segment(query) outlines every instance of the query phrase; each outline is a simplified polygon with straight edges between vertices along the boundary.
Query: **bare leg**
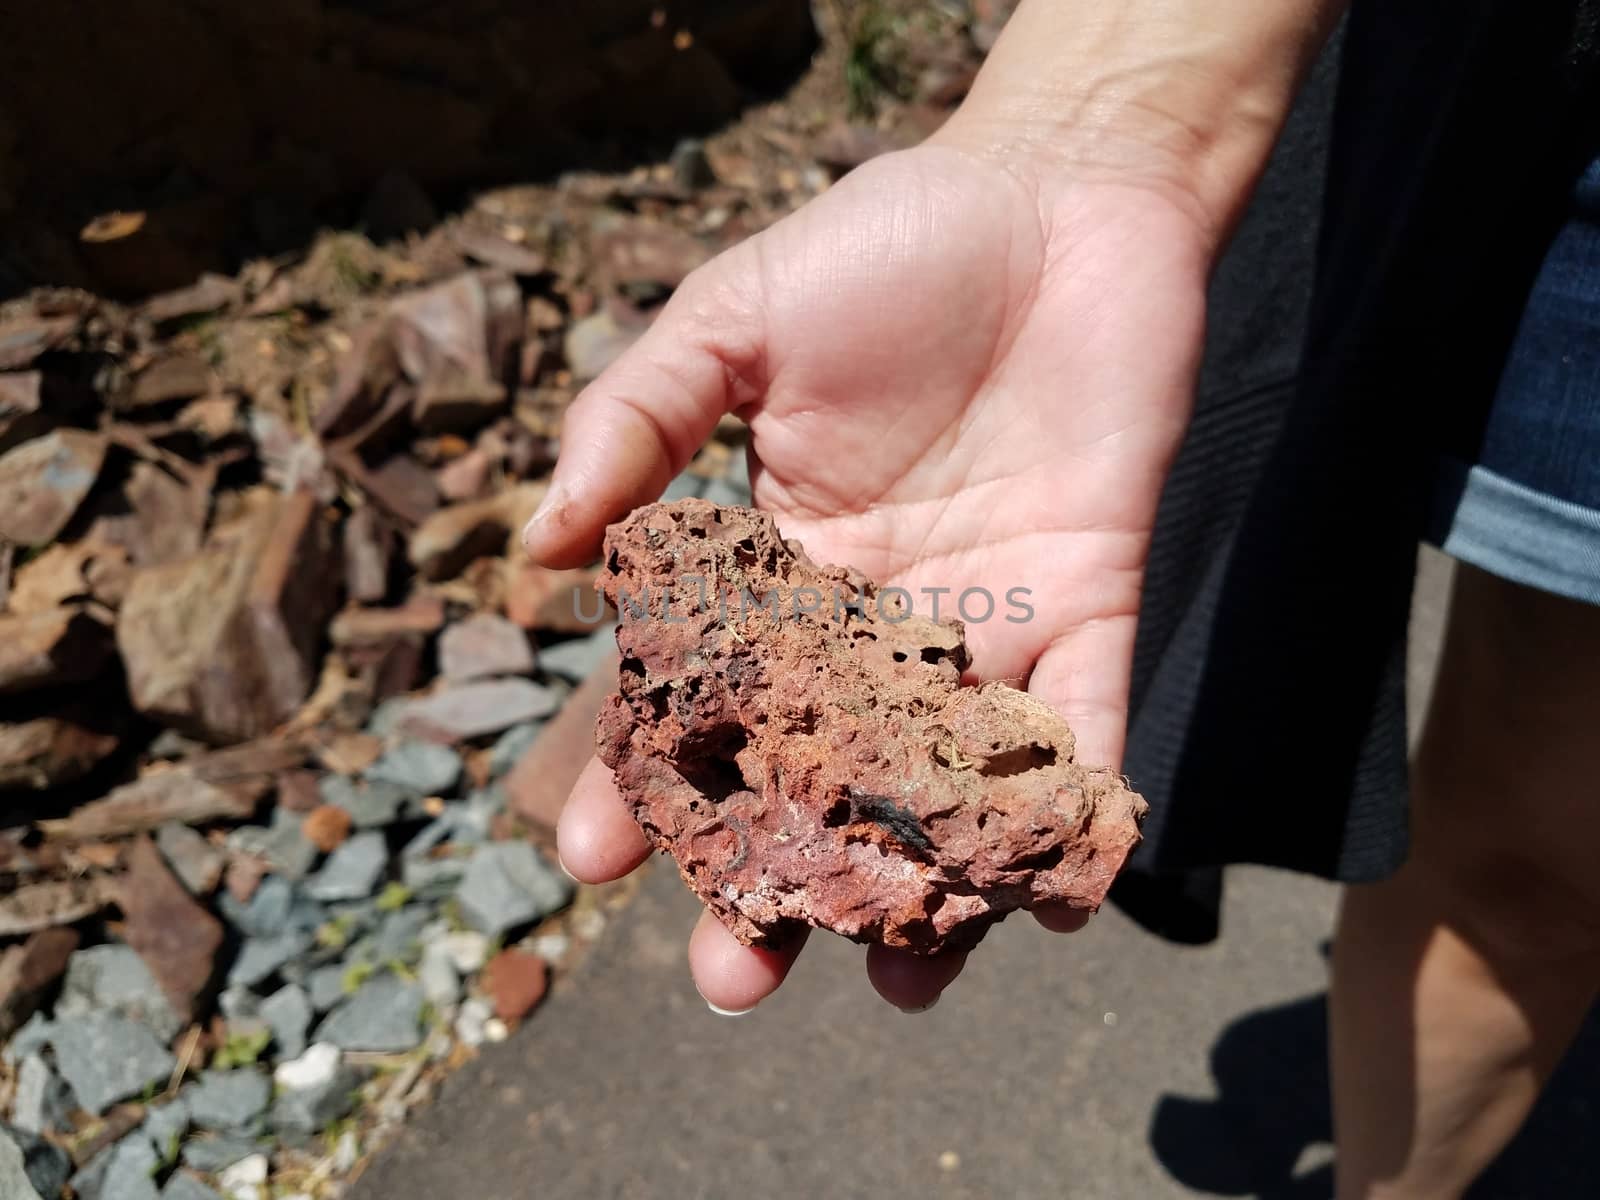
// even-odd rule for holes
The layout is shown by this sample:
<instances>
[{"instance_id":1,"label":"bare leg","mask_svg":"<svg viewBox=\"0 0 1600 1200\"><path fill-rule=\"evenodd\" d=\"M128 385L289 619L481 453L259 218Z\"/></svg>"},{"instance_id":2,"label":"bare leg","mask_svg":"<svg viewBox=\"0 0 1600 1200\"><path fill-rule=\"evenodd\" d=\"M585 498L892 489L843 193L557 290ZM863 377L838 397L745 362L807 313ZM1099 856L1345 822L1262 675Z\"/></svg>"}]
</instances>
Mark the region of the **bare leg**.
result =
<instances>
[{"instance_id":1,"label":"bare leg","mask_svg":"<svg viewBox=\"0 0 1600 1200\"><path fill-rule=\"evenodd\" d=\"M1389 882L1347 889L1335 941L1331 1003L1334 1104L1340 1200L1458 1197L1512 1137L1583 1020L1600 978L1600 610L1509 583L1465 565L1458 574L1445 650L1413 775L1413 859Z\"/></svg>"}]
</instances>

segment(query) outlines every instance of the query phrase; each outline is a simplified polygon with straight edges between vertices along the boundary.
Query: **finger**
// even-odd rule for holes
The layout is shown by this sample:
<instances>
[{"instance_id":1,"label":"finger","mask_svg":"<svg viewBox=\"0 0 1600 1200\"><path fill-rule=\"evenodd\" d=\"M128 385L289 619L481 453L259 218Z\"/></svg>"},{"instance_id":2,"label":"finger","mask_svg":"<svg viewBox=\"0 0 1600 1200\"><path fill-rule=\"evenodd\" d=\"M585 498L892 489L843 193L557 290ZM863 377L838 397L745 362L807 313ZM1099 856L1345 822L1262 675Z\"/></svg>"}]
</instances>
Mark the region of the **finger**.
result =
<instances>
[{"instance_id":1,"label":"finger","mask_svg":"<svg viewBox=\"0 0 1600 1200\"><path fill-rule=\"evenodd\" d=\"M627 809L615 787L610 769L597 758L590 760L575 783L571 795L558 818L557 835L558 854L566 871L580 881L594 883L609 881L629 873L648 857L652 846Z\"/></svg>"},{"instance_id":2,"label":"finger","mask_svg":"<svg viewBox=\"0 0 1600 1200\"><path fill-rule=\"evenodd\" d=\"M1029 680L1028 692L1064 715L1076 738L1075 760L1086 765L1120 768L1125 743L1129 692L1136 618L1132 613L1089 623L1054 641L1036 663Z\"/></svg>"},{"instance_id":3,"label":"finger","mask_svg":"<svg viewBox=\"0 0 1600 1200\"><path fill-rule=\"evenodd\" d=\"M743 945L708 910L701 914L690 938L688 956L691 973L698 991L712 1008L724 1015L734 1015L749 1011L781 984L804 944L809 930L802 930L793 940L776 951Z\"/></svg>"},{"instance_id":4,"label":"finger","mask_svg":"<svg viewBox=\"0 0 1600 1200\"><path fill-rule=\"evenodd\" d=\"M1049 931L1059 933L1071 933L1079 931L1086 926L1092 914L1083 910L1074 908L1060 902L1043 902L1032 909L1032 915L1039 924Z\"/></svg>"},{"instance_id":5,"label":"finger","mask_svg":"<svg viewBox=\"0 0 1600 1200\"><path fill-rule=\"evenodd\" d=\"M919 956L905 950L874 944L868 947L866 961L868 978L881 997L902 1011L913 1012L925 1011L936 1003L944 989L960 974L967 957L966 951L948 952L932 956Z\"/></svg>"},{"instance_id":6,"label":"finger","mask_svg":"<svg viewBox=\"0 0 1600 1200\"><path fill-rule=\"evenodd\" d=\"M535 560L551 567L576 567L596 558L605 526L639 505L655 500L702 446L721 416L755 400L764 387L760 311L742 290L756 277L754 265L742 247L719 257L686 280L645 335L582 392L564 417L561 451L546 498L522 535L525 547Z\"/></svg>"}]
</instances>

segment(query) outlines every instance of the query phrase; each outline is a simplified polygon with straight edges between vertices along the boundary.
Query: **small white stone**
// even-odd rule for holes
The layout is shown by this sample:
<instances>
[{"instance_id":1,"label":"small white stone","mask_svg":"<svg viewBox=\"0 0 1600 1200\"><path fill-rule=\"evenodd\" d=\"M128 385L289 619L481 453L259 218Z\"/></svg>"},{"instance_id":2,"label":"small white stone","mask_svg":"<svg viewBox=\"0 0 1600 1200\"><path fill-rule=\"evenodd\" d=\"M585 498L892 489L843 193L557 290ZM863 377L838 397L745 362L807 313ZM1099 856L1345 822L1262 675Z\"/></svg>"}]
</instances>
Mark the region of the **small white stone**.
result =
<instances>
[{"instance_id":1,"label":"small white stone","mask_svg":"<svg viewBox=\"0 0 1600 1200\"><path fill-rule=\"evenodd\" d=\"M279 1063L274 1071L274 1082L280 1087L290 1091L301 1091L325 1085L335 1077L342 1060L342 1052L338 1047L329 1043L317 1043L309 1047L300 1057Z\"/></svg>"},{"instance_id":2,"label":"small white stone","mask_svg":"<svg viewBox=\"0 0 1600 1200\"><path fill-rule=\"evenodd\" d=\"M437 942L456 970L464 976L481 970L487 959L489 941L485 935L472 931L458 931L446 935Z\"/></svg>"},{"instance_id":3,"label":"small white stone","mask_svg":"<svg viewBox=\"0 0 1600 1200\"><path fill-rule=\"evenodd\" d=\"M566 957L572 943L566 934L553 933L539 935L528 939L525 944L526 949L553 964L558 963Z\"/></svg>"},{"instance_id":4,"label":"small white stone","mask_svg":"<svg viewBox=\"0 0 1600 1200\"><path fill-rule=\"evenodd\" d=\"M466 1001L463 1005L455 1023L455 1032L458 1039L465 1045L475 1048L482 1045L486 1039L486 1025L492 1017L492 1011L488 1004L480 999L474 998Z\"/></svg>"},{"instance_id":5,"label":"small white stone","mask_svg":"<svg viewBox=\"0 0 1600 1200\"><path fill-rule=\"evenodd\" d=\"M505 1022L498 1018L491 1018L484 1023L484 1034L485 1040L491 1043L499 1043L505 1041L509 1034L509 1029Z\"/></svg>"},{"instance_id":6,"label":"small white stone","mask_svg":"<svg viewBox=\"0 0 1600 1200\"><path fill-rule=\"evenodd\" d=\"M219 1173L217 1180L222 1193L231 1200L260 1200L263 1186L268 1178L269 1164L267 1156L263 1154L252 1154Z\"/></svg>"},{"instance_id":7,"label":"small white stone","mask_svg":"<svg viewBox=\"0 0 1600 1200\"><path fill-rule=\"evenodd\" d=\"M333 1152L332 1165L334 1172L339 1175L348 1174L356 1165L360 1157L360 1146L354 1131L347 1130L340 1135Z\"/></svg>"},{"instance_id":8,"label":"small white stone","mask_svg":"<svg viewBox=\"0 0 1600 1200\"><path fill-rule=\"evenodd\" d=\"M1103 1016L1103 1022L1106 1027L1114 1027L1118 1021L1118 1015L1113 1011L1106 1011Z\"/></svg>"}]
</instances>

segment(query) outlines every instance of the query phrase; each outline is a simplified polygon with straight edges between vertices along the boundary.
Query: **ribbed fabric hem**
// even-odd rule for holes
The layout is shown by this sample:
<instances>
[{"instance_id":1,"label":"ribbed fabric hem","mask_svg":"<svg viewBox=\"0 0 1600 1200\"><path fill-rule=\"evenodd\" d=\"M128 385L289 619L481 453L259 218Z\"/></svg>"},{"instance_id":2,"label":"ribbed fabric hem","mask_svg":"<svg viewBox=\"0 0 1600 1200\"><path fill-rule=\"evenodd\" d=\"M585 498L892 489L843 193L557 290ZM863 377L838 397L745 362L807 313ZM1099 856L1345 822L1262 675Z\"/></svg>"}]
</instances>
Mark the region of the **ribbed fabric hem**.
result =
<instances>
[{"instance_id":1,"label":"ribbed fabric hem","mask_svg":"<svg viewBox=\"0 0 1600 1200\"><path fill-rule=\"evenodd\" d=\"M1600 511L1550 496L1480 467L1451 460L1442 464L1426 540L1451 556L1506 579L1586 603L1600 605Z\"/></svg>"}]
</instances>

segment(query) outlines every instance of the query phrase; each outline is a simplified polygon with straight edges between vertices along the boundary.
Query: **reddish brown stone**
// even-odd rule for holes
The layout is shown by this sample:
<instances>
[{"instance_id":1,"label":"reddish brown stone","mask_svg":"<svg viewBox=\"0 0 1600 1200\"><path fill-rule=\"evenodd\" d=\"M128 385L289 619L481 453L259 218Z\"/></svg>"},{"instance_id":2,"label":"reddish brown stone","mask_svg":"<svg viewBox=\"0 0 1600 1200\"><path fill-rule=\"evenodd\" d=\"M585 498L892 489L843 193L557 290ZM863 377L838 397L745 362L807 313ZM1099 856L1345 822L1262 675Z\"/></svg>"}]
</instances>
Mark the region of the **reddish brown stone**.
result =
<instances>
[{"instance_id":1,"label":"reddish brown stone","mask_svg":"<svg viewBox=\"0 0 1600 1200\"><path fill-rule=\"evenodd\" d=\"M1049 901L1094 911L1138 839L1145 804L1114 771L1075 763L1073 734L1059 714L1031 696L1003 685L960 686L969 659L959 622L934 622L904 611L852 568L816 566L763 513L688 500L646 507L607 531L604 587L612 597L651 595L651 615L635 616L622 604L620 694L608 699L598 721L599 756L613 768L623 798L655 844L673 853L687 882L737 937L749 943L776 944L804 923L922 953L970 947L1007 912ZM700 605L686 579L716 580L711 603ZM716 596L748 594L777 608L714 602ZM669 611L661 606L666 587L676 588Z\"/></svg>"},{"instance_id":2,"label":"reddish brown stone","mask_svg":"<svg viewBox=\"0 0 1600 1200\"><path fill-rule=\"evenodd\" d=\"M88 877L32 883L15 889L0 897L0 938L13 937L71 924L97 912L103 907L106 897L102 888L103 876Z\"/></svg>"},{"instance_id":3,"label":"reddish brown stone","mask_svg":"<svg viewBox=\"0 0 1600 1200\"><path fill-rule=\"evenodd\" d=\"M349 599L360 603L370 604L382 601L388 592L393 534L371 505L357 508L344 523L343 544L346 589Z\"/></svg>"},{"instance_id":4,"label":"reddish brown stone","mask_svg":"<svg viewBox=\"0 0 1600 1200\"><path fill-rule=\"evenodd\" d=\"M546 831L554 831L560 813L579 774L594 755L593 729L602 704L614 689L617 661L614 655L594 671L565 701L559 713L547 724L531 747L503 779L510 808L517 816Z\"/></svg>"},{"instance_id":5,"label":"reddish brown stone","mask_svg":"<svg viewBox=\"0 0 1600 1200\"><path fill-rule=\"evenodd\" d=\"M209 363L198 354L179 352L158 360L140 372L134 383L130 397L131 406L138 407L162 404L177 400L188 400L205 394L215 386L215 378Z\"/></svg>"},{"instance_id":6,"label":"reddish brown stone","mask_svg":"<svg viewBox=\"0 0 1600 1200\"><path fill-rule=\"evenodd\" d=\"M267 732L293 713L315 682L320 632L338 583L332 574L331 529L311 494L259 498L249 513L212 546L192 559L136 573L119 615L117 639L127 671L129 690L136 708L167 723L215 741L237 741Z\"/></svg>"},{"instance_id":7,"label":"reddish brown stone","mask_svg":"<svg viewBox=\"0 0 1600 1200\"><path fill-rule=\"evenodd\" d=\"M170 820L197 825L214 819L243 820L251 816L271 777L249 776L233 779L205 779L200 759L194 764L152 772L74 810L68 818L39 822L40 828L52 836L75 840L121 836L151 830Z\"/></svg>"},{"instance_id":8,"label":"reddish brown stone","mask_svg":"<svg viewBox=\"0 0 1600 1200\"><path fill-rule=\"evenodd\" d=\"M15 447L0 457L0 537L25 546L43 545L53 540L76 511L98 477L108 443L103 435L78 429L62 429Z\"/></svg>"},{"instance_id":9,"label":"reddish brown stone","mask_svg":"<svg viewBox=\"0 0 1600 1200\"><path fill-rule=\"evenodd\" d=\"M223 882L228 893L240 903L248 903L268 872L268 865L260 859L247 855L238 855L230 860L225 870Z\"/></svg>"},{"instance_id":10,"label":"reddish brown stone","mask_svg":"<svg viewBox=\"0 0 1600 1200\"><path fill-rule=\"evenodd\" d=\"M441 672L445 678L457 681L500 675L531 675L535 665L534 653L526 632L505 618L489 613L477 613L451 625L440 636L438 649Z\"/></svg>"},{"instance_id":11,"label":"reddish brown stone","mask_svg":"<svg viewBox=\"0 0 1600 1200\"><path fill-rule=\"evenodd\" d=\"M296 769L281 773L277 780L277 802L279 807L289 812L309 813L321 804L318 783L319 775L312 770Z\"/></svg>"},{"instance_id":12,"label":"reddish brown stone","mask_svg":"<svg viewBox=\"0 0 1600 1200\"><path fill-rule=\"evenodd\" d=\"M116 900L124 915L121 935L145 963L184 1025L195 1019L215 974L215 957L224 935L221 923L194 900L170 870L153 842L147 837L140 837L128 848L126 873L116 882Z\"/></svg>"},{"instance_id":13,"label":"reddish brown stone","mask_svg":"<svg viewBox=\"0 0 1600 1200\"><path fill-rule=\"evenodd\" d=\"M12 788L43 790L77 779L114 751L118 745L118 736L105 727L104 715L75 710L71 715L45 716L14 723L0 724L0 791Z\"/></svg>"},{"instance_id":14,"label":"reddish brown stone","mask_svg":"<svg viewBox=\"0 0 1600 1200\"><path fill-rule=\"evenodd\" d=\"M327 769L338 773L352 775L361 773L381 756L384 748L383 740L375 735L364 733L343 733L336 736L318 751L319 762Z\"/></svg>"},{"instance_id":15,"label":"reddish brown stone","mask_svg":"<svg viewBox=\"0 0 1600 1200\"><path fill-rule=\"evenodd\" d=\"M83 681L96 674L110 653L109 631L104 624L82 608L73 606L14 616L0 616L0 694L25 691L40 687Z\"/></svg>"},{"instance_id":16,"label":"reddish brown stone","mask_svg":"<svg viewBox=\"0 0 1600 1200\"><path fill-rule=\"evenodd\" d=\"M520 1021L537 1005L545 994L548 984L548 967L544 959L536 955L514 949L500 951L486 966L482 978L482 984L498 1017L507 1022Z\"/></svg>"},{"instance_id":17,"label":"reddish brown stone","mask_svg":"<svg viewBox=\"0 0 1600 1200\"><path fill-rule=\"evenodd\" d=\"M434 633L443 625L445 614L443 599L431 593L411 597L404 605L394 608L349 608L339 613L330 625L330 638L336 646L381 645L398 636L416 635L425 636Z\"/></svg>"},{"instance_id":18,"label":"reddish brown stone","mask_svg":"<svg viewBox=\"0 0 1600 1200\"><path fill-rule=\"evenodd\" d=\"M320 805L306 816L301 827L302 836L325 854L334 850L348 838L352 827L352 816L345 810L333 805Z\"/></svg>"},{"instance_id":19,"label":"reddish brown stone","mask_svg":"<svg viewBox=\"0 0 1600 1200\"><path fill-rule=\"evenodd\" d=\"M471 500L481 495L485 491L494 464L489 454L478 448L473 448L455 458L436 472L436 482L440 495L447 501L452 503Z\"/></svg>"},{"instance_id":20,"label":"reddish brown stone","mask_svg":"<svg viewBox=\"0 0 1600 1200\"><path fill-rule=\"evenodd\" d=\"M74 601L93 599L109 606L119 603L126 584L129 557L126 548L103 539L89 537L73 543L55 543L17 569L12 584L8 610L15 615L36 613L59 608Z\"/></svg>"},{"instance_id":21,"label":"reddish brown stone","mask_svg":"<svg viewBox=\"0 0 1600 1200\"><path fill-rule=\"evenodd\" d=\"M616 619L610 602L593 590L598 571L592 568L560 570L543 567L522 558L509 562L506 595L506 612L509 619L526 629L563 634L590 633Z\"/></svg>"},{"instance_id":22,"label":"reddish brown stone","mask_svg":"<svg viewBox=\"0 0 1600 1200\"><path fill-rule=\"evenodd\" d=\"M507 551L509 539L518 534L544 495L545 484L522 485L483 499L452 505L440 510L421 523L412 536L408 549L410 561L424 578L434 580L453 578L477 557L501 555Z\"/></svg>"},{"instance_id":23,"label":"reddish brown stone","mask_svg":"<svg viewBox=\"0 0 1600 1200\"><path fill-rule=\"evenodd\" d=\"M0 1039L6 1038L36 1010L50 987L64 973L68 959L78 946L79 934L73 929L55 928L34 933L25 942L7 947L0 955Z\"/></svg>"}]
</instances>

